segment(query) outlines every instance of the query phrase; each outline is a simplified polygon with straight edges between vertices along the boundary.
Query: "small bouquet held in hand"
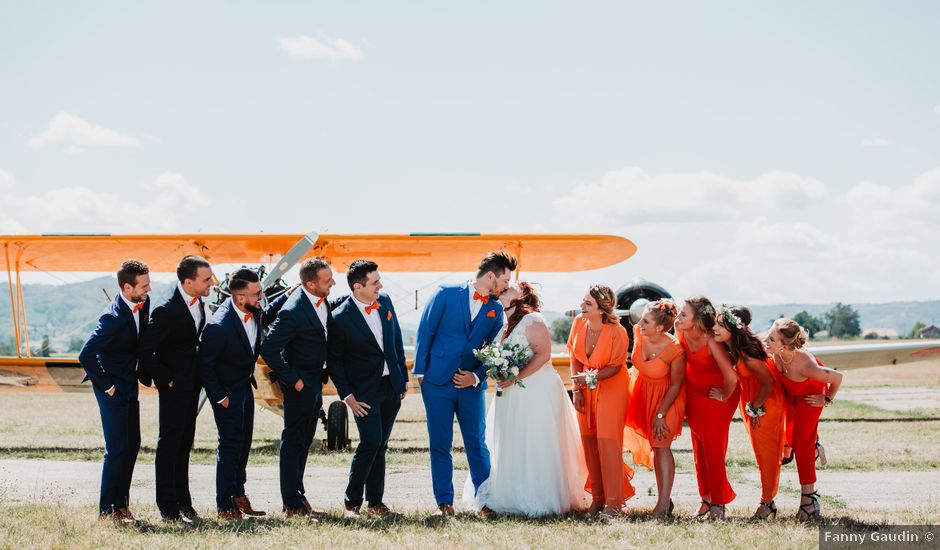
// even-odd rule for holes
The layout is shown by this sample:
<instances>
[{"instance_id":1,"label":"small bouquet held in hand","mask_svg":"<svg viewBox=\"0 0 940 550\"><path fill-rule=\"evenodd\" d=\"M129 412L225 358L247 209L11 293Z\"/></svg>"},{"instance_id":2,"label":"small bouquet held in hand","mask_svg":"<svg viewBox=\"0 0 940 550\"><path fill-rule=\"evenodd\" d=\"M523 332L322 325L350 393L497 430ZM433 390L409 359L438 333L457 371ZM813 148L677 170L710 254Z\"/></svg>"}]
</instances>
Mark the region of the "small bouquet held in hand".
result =
<instances>
[{"instance_id":1,"label":"small bouquet held in hand","mask_svg":"<svg viewBox=\"0 0 940 550\"><path fill-rule=\"evenodd\" d=\"M531 350L525 345L515 345L507 343L500 344L490 344L473 351L474 356L486 367L486 375L497 382L509 381L520 387L524 388L525 386L522 380L518 378L518 374L531 357ZM497 388L496 395L502 396L502 388Z\"/></svg>"}]
</instances>

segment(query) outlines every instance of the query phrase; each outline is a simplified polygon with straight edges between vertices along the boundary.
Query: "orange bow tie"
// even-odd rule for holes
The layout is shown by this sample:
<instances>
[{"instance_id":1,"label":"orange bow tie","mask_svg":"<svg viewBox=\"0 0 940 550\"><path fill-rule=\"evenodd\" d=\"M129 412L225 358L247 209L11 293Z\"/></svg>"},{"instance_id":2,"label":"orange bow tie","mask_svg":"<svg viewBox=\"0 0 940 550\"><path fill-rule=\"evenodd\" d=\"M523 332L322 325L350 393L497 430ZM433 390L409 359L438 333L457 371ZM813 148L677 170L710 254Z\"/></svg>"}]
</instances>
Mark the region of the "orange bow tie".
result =
<instances>
[{"instance_id":1,"label":"orange bow tie","mask_svg":"<svg viewBox=\"0 0 940 550\"><path fill-rule=\"evenodd\" d=\"M484 305L487 305L490 298L489 296L479 294L479 293L475 291L473 297L474 300L478 300L482 302L483 302Z\"/></svg>"},{"instance_id":2,"label":"orange bow tie","mask_svg":"<svg viewBox=\"0 0 940 550\"><path fill-rule=\"evenodd\" d=\"M368 316L373 311L379 309L379 305L377 301L375 301L370 305L365 307L365 312Z\"/></svg>"},{"instance_id":3,"label":"orange bow tie","mask_svg":"<svg viewBox=\"0 0 940 550\"><path fill-rule=\"evenodd\" d=\"M315 305L315 307L319 308L323 303L325 298L320 296Z\"/></svg>"},{"instance_id":4,"label":"orange bow tie","mask_svg":"<svg viewBox=\"0 0 940 550\"><path fill-rule=\"evenodd\" d=\"M198 295L197 297L195 297L187 304L191 307L196 304L199 299Z\"/></svg>"},{"instance_id":5,"label":"orange bow tie","mask_svg":"<svg viewBox=\"0 0 940 550\"><path fill-rule=\"evenodd\" d=\"M252 314L250 313L246 313L243 318L243 323L247 323L252 317Z\"/></svg>"},{"instance_id":6,"label":"orange bow tie","mask_svg":"<svg viewBox=\"0 0 940 550\"><path fill-rule=\"evenodd\" d=\"M145 303L146 302L140 302L135 305L133 309L133 313L137 313L144 307Z\"/></svg>"}]
</instances>

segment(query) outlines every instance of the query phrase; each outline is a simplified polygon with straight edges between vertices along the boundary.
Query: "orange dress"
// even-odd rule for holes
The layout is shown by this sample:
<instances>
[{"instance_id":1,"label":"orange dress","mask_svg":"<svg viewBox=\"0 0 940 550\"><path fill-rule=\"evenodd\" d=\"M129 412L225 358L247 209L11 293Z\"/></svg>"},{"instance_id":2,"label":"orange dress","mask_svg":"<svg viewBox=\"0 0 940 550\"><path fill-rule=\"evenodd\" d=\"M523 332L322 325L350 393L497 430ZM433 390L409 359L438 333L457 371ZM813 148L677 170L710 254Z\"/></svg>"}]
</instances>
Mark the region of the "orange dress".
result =
<instances>
[{"instance_id":1,"label":"orange dress","mask_svg":"<svg viewBox=\"0 0 940 550\"><path fill-rule=\"evenodd\" d=\"M732 501L736 495L727 479L726 460L730 424L738 404L740 386L726 402L707 397L711 388L724 388L724 380L717 362L706 344L695 352L691 352L682 334L679 340L684 349L686 360L686 416L691 434L695 467L700 496L712 504L723 505Z\"/></svg>"},{"instance_id":2,"label":"orange dress","mask_svg":"<svg viewBox=\"0 0 940 550\"><path fill-rule=\"evenodd\" d=\"M790 440L797 466L800 484L805 485L816 483L816 474L815 465L818 422L824 407L815 407L808 404L803 398L808 395L819 394L826 394L829 384L818 380L808 378L800 382L793 381L778 371L777 376L783 387L786 402L788 427L793 431Z\"/></svg>"},{"instance_id":3,"label":"orange dress","mask_svg":"<svg viewBox=\"0 0 940 550\"><path fill-rule=\"evenodd\" d=\"M584 395L584 411L577 414L589 475L586 488L590 491L595 502L604 502L607 507L619 508L636 493L630 481L634 473L622 458L626 411L629 400L629 388L630 378L626 368L626 362L629 340L625 329L621 324L604 323L590 358L585 351L585 342L587 331L587 320L579 315L574 321L569 337L567 347L570 356L582 364L585 370L592 369L600 370L613 364L619 367L613 376L599 381L594 391L586 388L575 389Z\"/></svg>"},{"instance_id":4,"label":"orange dress","mask_svg":"<svg viewBox=\"0 0 940 550\"><path fill-rule=\"evenodd\" d=\"M757 428L753 426L753 420L745 412L746 403L751 402L755 399L761 388L760 383L742 358L736 365L741 391L739 406L740 414L751 441L761 478L762 491L761 502L768 502L774 499L778 491L782 455L785 438L785 404L781 385L773 374L775 369L772 358L768 358L761 368L767 368L775 380L772 392L763 404L766 412L759 420Z\"/></svg>"},{"instance_id":5,"label":"orange dress","mask_svg":"<svg viewBox=\"0 0 940 550\"><path fill-rule=\"evenodd\" d=\"M638 326L634 326L634 343L632 359L636 372L631 382L630 400L627 411L626 423L628 427L628 432L625 437L625 449L631 452L634 462L652 469L651 448L668 448L680 434L685 416L686 397L684 387L666 411L664 417L665 423L671 433L671 438L657 440L654 435L652 425L655 415L671 385L670 367L673 361L684 353L681 345L673 338L657 356L645 361L643 352L645 341ZM641 439L638 443L636 435Z\"/></svg>"}]
</instances>

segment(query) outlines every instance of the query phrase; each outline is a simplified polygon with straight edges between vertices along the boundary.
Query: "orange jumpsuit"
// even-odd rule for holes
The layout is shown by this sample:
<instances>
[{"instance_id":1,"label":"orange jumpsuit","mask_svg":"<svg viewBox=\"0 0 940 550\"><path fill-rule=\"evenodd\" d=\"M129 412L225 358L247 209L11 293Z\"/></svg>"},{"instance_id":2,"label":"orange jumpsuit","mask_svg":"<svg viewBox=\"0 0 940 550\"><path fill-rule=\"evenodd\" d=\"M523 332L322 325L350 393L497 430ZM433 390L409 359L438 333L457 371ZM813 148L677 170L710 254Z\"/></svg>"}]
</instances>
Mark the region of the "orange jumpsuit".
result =
<instances>
[{"instance_id":1,"label":"orange jumpsuit","mask_svg":"<svg viewBox=\"0 0 940 550\"><path fill-rule=\"evenodd\" d=\"M676 341L669 342L658 356L646 361L644 357L644 347L645 341L638 326L634 326L634 345L632 355L632 361L636 371L631 383L630 400L627 410L626 423L628 427L624 440L625 450L630 451L634 462L652 469L651 448L668 448L680 434L685 416L686 399L684 386L664 414L664 420L672 436L660 441L654 437L652 426L655 415L671 385L670 367L672 362L684 353L681 345Z\"/></svg>"},{"instance_id":2,"label":"orange jumpsuit","mask_svg":"<svg viewBox=\"0 0 940 550\"><path fill-rule=\"evenodd\" d=\"M626 368L626 360L629 341L626 331L621 324L604 323L592 354L588 356L585 349L587 320L580 315L574 321L567 344L569 355L583 365L585 370L592 369L600 370L611 365L619 366L616 374L600 381L594 391L586 388L575 389L584 395L584 411L577 414L589 475L586 488L590 491L595 502L604 502L607 507L619 508L636 493L630 481L635 473L624 461L622 453L626 411L629 400L629 390L630 378Z\"/></svg>"},{"instance_id":3,"label":"orange jumpsuit","mask_svg":"<svg viewBox=\"0 0 940 550\"><path fill-rule=\"evenodd\" d=\"M707 345L692 353L683 336L679 336L686 356L686 418L690 427L696 473L700 496L712 504L723 505L732 501L736 495L728 481L725 462L728 444L730 424L738 404L740 388L725 402L707 397L710 388L724 388L724 380L721 372Z\"/></svg>"},{"instance_id":4,"label":"orange jumpsuit","mask_svg":"<svg viewBox=\"0 0 940 550\"><path fill-rule=\"evenodd\" d=\"M782 384L787 404L788 426L792 431L790 442L795 457L801 486L816 483L816 472L815 467L817 434L818 422L824 407L814 407L805 402L804 397L809 395L826 393L828 386L825 382L813 379L809 379L799 382L792 381L780 372L777 378Z\"/></svg>"},{"instance_id":5,"label":"orange jumpsuit","mask_svg":"<svg viewBox=\"0 0 940 550\"><path fill-rule=\"evenodd\" d=\"M772 358L768 358L761 368L767 368L770 374L775 380L773 390L764 403L765 414L759 418L758 425L754 427L752 418L745 413L745 405L755 399L761 387L760 382L747 366L744 359L739 360L736 367L741 388L740 403L740 413L751 441L760 475L762 488L761 501L768 502L774 499L778 491L782 452L785 439L785 407L783 391L780 383L776 381L775 370Z\"/></svg>"}]
</instances>

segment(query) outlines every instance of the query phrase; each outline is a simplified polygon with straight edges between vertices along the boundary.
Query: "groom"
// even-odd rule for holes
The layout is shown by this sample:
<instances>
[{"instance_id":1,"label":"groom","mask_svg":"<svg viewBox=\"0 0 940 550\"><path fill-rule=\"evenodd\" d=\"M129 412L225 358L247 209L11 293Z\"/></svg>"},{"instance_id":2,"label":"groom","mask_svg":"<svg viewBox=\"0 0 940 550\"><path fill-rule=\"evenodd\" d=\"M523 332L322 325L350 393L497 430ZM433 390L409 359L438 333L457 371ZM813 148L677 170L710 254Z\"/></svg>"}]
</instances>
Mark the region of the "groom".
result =
<instances>
[{"instance_id":1,"label":"groom","mask_svg":"<svg viewBox=\"0 0 940 550\"><path fill-rule=\"evenodd\" d=\"M516 269L516 260L511 254L501 251L488 253L479 265L475 279L462 284L441 286L425 306L418 328L413 373L419 380L426 412L430 445L430 456L434 495L439 508L435 515L452 516L454 496L452 451L453 441L453 421L455 414L462 434L475 491L490 475L489 452L485 444L485 367L473 356L473 351L497 339L503 325L503 307L495 297L508 288L511 272Z\"/></svg>"}]
</instances>

